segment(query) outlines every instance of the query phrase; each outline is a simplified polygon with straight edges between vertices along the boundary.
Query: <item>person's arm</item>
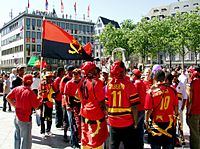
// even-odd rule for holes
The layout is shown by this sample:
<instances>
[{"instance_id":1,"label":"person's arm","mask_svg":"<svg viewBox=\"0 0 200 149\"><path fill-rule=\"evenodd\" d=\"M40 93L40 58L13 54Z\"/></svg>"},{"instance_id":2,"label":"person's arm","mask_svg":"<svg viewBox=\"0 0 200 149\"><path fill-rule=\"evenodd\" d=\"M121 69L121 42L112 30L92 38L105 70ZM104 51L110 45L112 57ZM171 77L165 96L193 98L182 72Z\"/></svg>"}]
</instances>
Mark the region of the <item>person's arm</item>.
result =
<instances>
[{"instance_id":1,"label":"person's arm","mask_svg":"<svg viewBox=\"0 0 200 149\"><path fill-rule=\"evenodd\" d=\"M134 127L137 128L138 117L138 113L137 106L135 105L131 107L133 108L132 109L134 121L135 122Z\"/></svg>"},{"instance_id":2,"label":"person's arm","mask_svg":"<svg viewBox=\"0 0 200 149\"><path fill-rule=\"evenodd\" d=\"M145 123L145 129L149 129L149 120L152 113L152 110L145 110L145 120L144 125Z\"/></svg>"},{"instance_id":3,"label":"person's arm","mask_svg":"<svg viewBox=\"0 0 200 149\"><path fill-rule=\"evenodd\" d=\"M16 90L12 90L6 97L7 101L15 108L16 106L16 102L15 104L14 97L15 93L13 92Z\"/></svg>"}]
</instances>

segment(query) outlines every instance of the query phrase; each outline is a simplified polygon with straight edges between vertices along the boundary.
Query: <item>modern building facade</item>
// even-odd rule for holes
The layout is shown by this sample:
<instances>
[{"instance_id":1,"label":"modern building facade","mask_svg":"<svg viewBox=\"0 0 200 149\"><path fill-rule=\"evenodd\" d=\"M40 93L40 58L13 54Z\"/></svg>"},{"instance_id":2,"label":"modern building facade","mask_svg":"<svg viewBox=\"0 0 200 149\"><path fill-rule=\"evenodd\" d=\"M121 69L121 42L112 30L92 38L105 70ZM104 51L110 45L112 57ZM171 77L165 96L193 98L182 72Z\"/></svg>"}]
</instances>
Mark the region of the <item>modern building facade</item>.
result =
<instances>
[{"instance_id":1,"label":"modern building facade","mask_svg":"<svg viewBox=\"0 0 200 149\"><path fill-rule=\"evenodd\" d=\"M184 13L189 13L193 11L198 7L200 7L200 0L188 0L184 1L180 1L172 3L168 5L160 6L152 8L145 17L145 18L149 20L155 17L160 17L158 18L162 19L168 16L174 16L177 12ZM195 56L193 52L188 51L186 55L185 56L185 64L194 64ZM163 63L168 64L170 59L169 58L169 54L165 53L160 53L158 57L158 61L159 63ZM178 54L174 56L173 55L172 60L173 64L180 64L182 59L180 55ZM197 56L198 63L200 63L200 52ZM200 14L200 11L197 12Z\"/></svg>"},{"instance_id":2,"label":"modern building facade","mask_svg":"<svg viewBox=\"0 0 200 149\"><path fill-rule=\"evenodd\" d=\"M56 14L43 12L38 11L30 13L26 10L13 19L8 22L9 23L4 24L0 31L1 35L0 40L1 40L0 53L0 60L1 58L0 64L2 69L6 68L10 68L15 66L19 64L27 64L31 56L34 55L40 57L42 46L42 38L41 40L42 32L42 22L44 15L46 20L50 21L55 24L59 26L67 32L75 37L77 41L83 45L89 42L92 44L94 43L94 24L90 21L84 21L68 19L63 17L59 19ZM52 59L46 59L47 63L52 66L56 67L60 64L65 64L72 63L75 65L80 65L81 61L64 61Z\"/></svg>"}]
</instances>

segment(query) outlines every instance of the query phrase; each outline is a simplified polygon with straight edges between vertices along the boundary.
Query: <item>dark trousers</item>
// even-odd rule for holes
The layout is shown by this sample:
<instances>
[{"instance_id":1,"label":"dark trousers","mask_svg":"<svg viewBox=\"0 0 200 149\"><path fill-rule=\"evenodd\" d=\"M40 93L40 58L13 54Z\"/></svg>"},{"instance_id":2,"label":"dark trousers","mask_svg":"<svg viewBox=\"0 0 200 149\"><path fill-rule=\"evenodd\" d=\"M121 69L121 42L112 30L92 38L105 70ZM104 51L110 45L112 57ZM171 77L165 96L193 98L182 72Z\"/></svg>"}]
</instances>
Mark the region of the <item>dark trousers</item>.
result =
<instances>
[{"instance_id":1,"label":"dark trousers","mask_svg":"<svg viewBox=\"0 0 200 149\"><path fill-rule=\"evenodd\" d=\"M66 106L64 106L62 107L63 113L63 123L64 133L64 137L67 137L67 130L69 126L68 118L67 109L66 111Z\"/></svg>"},{"instance_id":2,"label":"dark trousers","mask_svg":"<svg viewBox=\"0 0 200 149\"><path fill-rule=\"evenodd\" d=\"M55 105L56 115L55 124L57 128L59 128L63 126L63 116L62 105L62 101L59 101L55 100Z\"/></svg>"},{"instance_id":3,"label":"dark trousers","mask_svg":"<svg viewBox=\"0 0 200 149\"><path fill-rule=\"evenodd\" d=\"M122 128L111 127L110 125L110 149L119 149L120 143L122 142L124 146L124 149L133 149L133 148L137 149L137 145L136 132L137 134L136 130L133 125L130 126Z\"/></svg>"},{"instance_id":4,"label":"dark trousers","mask_svg":"<svg viewBox=\"0 0 200 149\"><path fill-rule=\"evenodd\" d=\"M46 132L50 132L51 131L52 121L52 113L53 109L48 107L44 102L41 107L41 118L40 116L41 122L41 134L44 133L45 133L45 119L47 124L46 128Z\"/></svg>"},{"instance_id":5,"label":"dark trousers","mask_svg":"<svg viewBox=\"0 0 200 149\"><path fill-rule=\"evenodd\" d=\"M9 103L6 98L7 94L4 94L3 97L3 111L6 111L7 103L8 103L9 111L11 111L11 107L10 103Z\"/></svg>"},{"instance_id":6,"label":"dark trousers","mask_svg":"<svg viewBox=\"0 0 200 149\"><path fill-rule=\"evenodd\" d=\"M138 117L137 132L138 145L138 149L144 149L144 121L145 111L138 111Z\"/></svg>"}]
</instances>

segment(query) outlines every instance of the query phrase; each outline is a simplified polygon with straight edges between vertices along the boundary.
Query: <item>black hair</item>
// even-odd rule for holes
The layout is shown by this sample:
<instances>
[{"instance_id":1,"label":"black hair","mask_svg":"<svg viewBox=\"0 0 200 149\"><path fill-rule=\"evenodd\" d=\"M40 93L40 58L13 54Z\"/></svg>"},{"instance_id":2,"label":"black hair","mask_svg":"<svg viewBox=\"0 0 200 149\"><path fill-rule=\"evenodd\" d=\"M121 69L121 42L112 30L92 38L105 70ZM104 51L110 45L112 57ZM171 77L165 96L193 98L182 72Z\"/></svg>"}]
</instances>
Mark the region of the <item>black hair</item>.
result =
<instances>
[{"instance_id":1,"label":"black hair","mask_svg":"<svg viewBox=\"0 0 200 149\"><path fill-rule=\"evenodd\" d=\"M167 82L171 85L172 84L173 76L170 72L166 72L165 75L165 81L169 81Z\"/></svg>"},{"instance_id":2,"label":"black hair","mask_svg":"<svg viewBox=\"0 0 200 149\"><path fill-rule=\"evenodd\" d=\"M162 83L165 79L165 74L163 70L157 70L155 73L155 77L153 78L157 81L161 81Z\"/></svg>"},{"instance_id":3,"label":"black hair","mask_svg":"<svg viewBox=\"0 0 200 149\"><path fill-rule=\"evenodd\" d=\"M64 68L62 67L58 67L57 70L57 76L60 76L62 74L60 73L64 71Z\"/></svg>"}]
</instances>

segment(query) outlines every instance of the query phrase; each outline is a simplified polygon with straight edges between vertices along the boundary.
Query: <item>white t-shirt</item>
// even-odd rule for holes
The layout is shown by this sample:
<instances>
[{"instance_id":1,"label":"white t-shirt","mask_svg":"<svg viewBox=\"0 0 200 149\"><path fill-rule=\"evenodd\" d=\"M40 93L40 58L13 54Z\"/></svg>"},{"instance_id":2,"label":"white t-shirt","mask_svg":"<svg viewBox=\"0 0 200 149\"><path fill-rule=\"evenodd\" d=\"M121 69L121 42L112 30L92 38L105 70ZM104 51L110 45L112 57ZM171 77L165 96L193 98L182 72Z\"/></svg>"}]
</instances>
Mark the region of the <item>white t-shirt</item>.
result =
<instances>
[{"instance_id":1,"label":"white t-shirt","mask_svg":"<svg viewBox=\"0 0 200 149\"><path fill-rule=\"evenodd\" d=\"M35 78L34 76L33 80L33 84L32 82L31 89L33 90L34 89L38 89L39 83L40 83L40 79L39 78Z\"/></svg>"}]
</instances>

